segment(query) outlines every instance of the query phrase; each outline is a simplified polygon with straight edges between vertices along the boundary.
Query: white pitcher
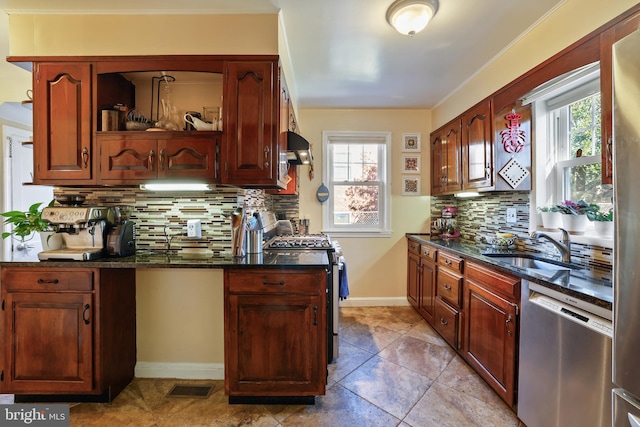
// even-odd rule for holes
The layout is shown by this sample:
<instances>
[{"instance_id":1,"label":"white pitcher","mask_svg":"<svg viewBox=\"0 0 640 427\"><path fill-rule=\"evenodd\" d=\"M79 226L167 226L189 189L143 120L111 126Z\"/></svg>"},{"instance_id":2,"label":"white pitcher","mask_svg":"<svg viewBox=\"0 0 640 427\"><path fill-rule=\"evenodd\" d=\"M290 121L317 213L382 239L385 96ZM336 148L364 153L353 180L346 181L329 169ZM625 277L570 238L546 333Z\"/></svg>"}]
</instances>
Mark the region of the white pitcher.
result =
<instances>
[{"instance_id":1,"label":"white pitcher","mask_svg":"<svg viewBox=\"0 0 640 427\"><path fill-rule=\"evenodd\" d=\"M196 117L192 116L192 115L188 113L184 115L184 121L190 124L197 130L200 131L209 131L216 130L214 123L209 123L201 120Z\"/></svg>"}]
</instances>

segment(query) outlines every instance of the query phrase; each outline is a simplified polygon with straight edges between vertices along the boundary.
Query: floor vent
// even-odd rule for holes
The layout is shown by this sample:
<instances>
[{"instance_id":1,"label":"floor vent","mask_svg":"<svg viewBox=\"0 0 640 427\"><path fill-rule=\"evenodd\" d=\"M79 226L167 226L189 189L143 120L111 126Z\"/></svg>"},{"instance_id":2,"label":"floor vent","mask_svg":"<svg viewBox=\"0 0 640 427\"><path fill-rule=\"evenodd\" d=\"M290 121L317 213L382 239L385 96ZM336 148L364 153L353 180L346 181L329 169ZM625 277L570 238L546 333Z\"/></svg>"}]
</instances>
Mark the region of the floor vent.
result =
<instances>
[{"instance_id":1,"label":"floor vent","mask_svg":"<svg viewBox=\"0 0 640 427\"><path fill-rule=\"evenodd\" d=\"M207 398L210 394L213 388L212 386L186 385L174 385L167 395L167 397L176 397L199 398Z\"/></svg>"}]
</instances>

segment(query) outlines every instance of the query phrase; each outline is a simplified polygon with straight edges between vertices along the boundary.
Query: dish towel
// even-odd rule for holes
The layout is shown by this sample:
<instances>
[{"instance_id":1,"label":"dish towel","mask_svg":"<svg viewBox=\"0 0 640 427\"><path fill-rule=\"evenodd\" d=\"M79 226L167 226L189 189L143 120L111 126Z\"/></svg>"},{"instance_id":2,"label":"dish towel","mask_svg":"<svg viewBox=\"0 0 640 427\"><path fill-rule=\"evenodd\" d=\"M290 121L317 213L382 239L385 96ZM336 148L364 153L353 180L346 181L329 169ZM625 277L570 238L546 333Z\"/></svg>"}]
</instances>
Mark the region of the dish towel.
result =
<instances>
[{"instance_id":1,"label":"dish towel","mask_svg":"<svg viewBox=\"0 0 640 427\"><path fill-rule=\"evenodd\" d=\"M341 262L343 266L342 270L340 271L339 284L339 296L340 300L345 300L349 294L348 280L347 275L347 266L345 258L341 256L339 262Z\"/></svg>"}]
</instances>

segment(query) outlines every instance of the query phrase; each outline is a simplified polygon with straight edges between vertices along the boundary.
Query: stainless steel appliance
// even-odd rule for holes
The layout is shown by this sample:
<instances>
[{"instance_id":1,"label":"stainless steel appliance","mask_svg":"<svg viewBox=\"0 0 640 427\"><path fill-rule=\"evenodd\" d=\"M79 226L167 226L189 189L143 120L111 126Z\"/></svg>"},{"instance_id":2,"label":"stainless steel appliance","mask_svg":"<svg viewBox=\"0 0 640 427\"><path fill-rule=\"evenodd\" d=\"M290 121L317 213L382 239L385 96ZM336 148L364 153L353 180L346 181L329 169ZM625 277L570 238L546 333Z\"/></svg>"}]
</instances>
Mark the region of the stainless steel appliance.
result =
<instances>
[{"instance_id":1,"label":"stainless steel appliance","mask_svg":"<svg viewBox=\"0 0 640 427\"><path fill-rule=\"evenodd\" d=\"M106 248L107 234L115 222L115 209L111 207L60 206L43 208L42 219L56 226L57 232L62 238L62 247L40 252L37 257L41 260L69 260L84 261L99 258L106 255Z\"/></svg>"},{"instance_id":2,"label":"stainless steel appliance","mask_svg":"<svg viewBox=\"0 0 640 427\"><path fill-rule=\"evenodd\" d=\"M640 296L640 251L638 247L640 236L640 200L638 196L637 185L640 175L640 54L640 31L636 31L613 45L614 110L613 114L614 196L615 227L614 270L614 327L613 350L613 381L615 385L613 392L613 423L615 427L640 425L640 364L637 357L640 352L640 318L639 314Z\"/></svg>"},{"instance_id":3,"label":"stainless steel appliance","mask_svg":"<svg viewBox=\"0 0 640 427\"><path fill-rule=\"evenodd\" d=\"M327 297L328 339L327 343L328 355L328 362L332 362L338 355L339 347L338 343L339 317L340 283L344 266L342 249L337 241L333 240L326 234L313 234L297 235L287 234L277 236L278 222L270 212L259 213L260 221L264 228L264 235L267 240L264 245L264 249L271 250L322 250L327 252L331 267L328 273Z\"/></svg>"},{"instance_id":4,"label":"stainless steel appliance","mask_svg":"<svg viewBox=\"0 0 640 427\"><path fill-rule=\"evenodd\" d=\"M603 426L610 425L611 415L610 391L612 386L611 375L611 349L612 335L611 312L585 301L570 297L533 282L522 280L522 291L519 360L518 406L517 415L528 427ZM609 317L604 318L594 313Z\"/></svg>"}]
</instances>

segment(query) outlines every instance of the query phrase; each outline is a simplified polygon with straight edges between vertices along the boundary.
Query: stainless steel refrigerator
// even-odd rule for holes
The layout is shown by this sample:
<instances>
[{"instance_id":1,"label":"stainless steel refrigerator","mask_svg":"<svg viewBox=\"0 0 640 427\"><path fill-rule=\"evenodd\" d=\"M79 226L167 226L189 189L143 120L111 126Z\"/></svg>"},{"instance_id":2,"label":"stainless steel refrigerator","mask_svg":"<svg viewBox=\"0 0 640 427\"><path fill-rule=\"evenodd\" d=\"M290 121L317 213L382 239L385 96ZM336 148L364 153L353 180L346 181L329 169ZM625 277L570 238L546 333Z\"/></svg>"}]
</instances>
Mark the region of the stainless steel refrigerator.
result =
<instances>
[{"instance_id":1,"label":"stainless steel refrigerator","mask_svg":"<svg viewBox=\"0 0 640 427\"><path fill-rule=\"evenodd\" d=\"M616 235L614 257L614 326L613 349L613 381L616 388L613 389L613 427L628 426L640 427L640 29L614 44L613 51L614 113L614 215L616 219L615 231Z\"/></svg>"}]
</instances>

